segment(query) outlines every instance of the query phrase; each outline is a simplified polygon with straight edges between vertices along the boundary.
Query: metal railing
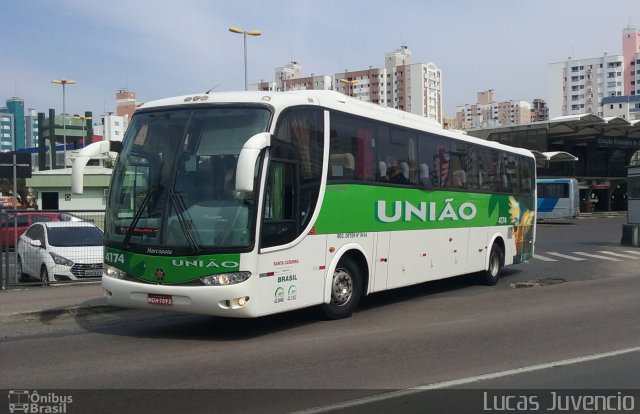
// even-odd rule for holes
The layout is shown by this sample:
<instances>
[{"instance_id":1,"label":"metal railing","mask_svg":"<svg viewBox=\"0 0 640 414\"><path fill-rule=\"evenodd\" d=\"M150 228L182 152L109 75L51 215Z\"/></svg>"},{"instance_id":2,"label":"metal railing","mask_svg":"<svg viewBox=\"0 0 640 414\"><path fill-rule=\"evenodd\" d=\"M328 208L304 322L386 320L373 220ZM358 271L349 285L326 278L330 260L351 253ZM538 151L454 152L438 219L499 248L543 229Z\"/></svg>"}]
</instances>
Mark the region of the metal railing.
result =
<instances>
[{"instance_id":1,"label":"metal railing","mask_svg":"<svg viewBox=\"0 0 640 414\"><path fill-rule=\"evenodd\" d=\"M0 287L4 289L20 286L62 284L60 283L99 281L102 274L103 257L102 248L102 238L96 227L103 231L105 214L104 210L0 210ZM28 230L34 223L62 223L53 225L35 226L33 230Z\"/></svg>"}]
</instances>

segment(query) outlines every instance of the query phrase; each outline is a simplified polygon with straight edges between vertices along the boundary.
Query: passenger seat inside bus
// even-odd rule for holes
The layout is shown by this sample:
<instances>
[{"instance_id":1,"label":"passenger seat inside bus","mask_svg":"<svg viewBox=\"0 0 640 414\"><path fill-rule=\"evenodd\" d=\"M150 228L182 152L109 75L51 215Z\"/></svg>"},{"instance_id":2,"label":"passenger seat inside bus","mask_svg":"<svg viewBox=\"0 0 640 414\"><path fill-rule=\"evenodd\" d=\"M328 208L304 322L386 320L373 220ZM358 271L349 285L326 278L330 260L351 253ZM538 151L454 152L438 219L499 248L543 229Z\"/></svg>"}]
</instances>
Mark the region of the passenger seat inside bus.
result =
<instances>
[{"instance_id":1,"label":"passenger seat inside bus","mask_svg":"<svg viewBox=\"0 0 640 414\"><path fill-rule=\"evenodd\" d=\"M426 163L423 163L419 164L419 184L422 186L426 187L431 186L431 182L430 181L428 165Z\"/></svg>"},{"instance_id":2,"label":"passenger seat inside bus","mask_svg":"<svg viewBox=\"0 0 640 414\"><path fill-rule=\"evenodd\" d=\"M387 175L387 167L385 162L381 161L378 163L379 169L379 176L378 180L381 181L389 181L389 179Z\"/></svg>"},{"instance_id":3,"label":"passenger seat inside bus","mask_svg":"<svg viewBox=\"0 0 640 414\"><path fill-rule=\"evenodd\" d=\"M355 177L355 160L353 154L349 153L342 153L340 154L332 154L330 157L330 173L331 177L335 178L352 179Z\"/></svg>"}]
</instances>

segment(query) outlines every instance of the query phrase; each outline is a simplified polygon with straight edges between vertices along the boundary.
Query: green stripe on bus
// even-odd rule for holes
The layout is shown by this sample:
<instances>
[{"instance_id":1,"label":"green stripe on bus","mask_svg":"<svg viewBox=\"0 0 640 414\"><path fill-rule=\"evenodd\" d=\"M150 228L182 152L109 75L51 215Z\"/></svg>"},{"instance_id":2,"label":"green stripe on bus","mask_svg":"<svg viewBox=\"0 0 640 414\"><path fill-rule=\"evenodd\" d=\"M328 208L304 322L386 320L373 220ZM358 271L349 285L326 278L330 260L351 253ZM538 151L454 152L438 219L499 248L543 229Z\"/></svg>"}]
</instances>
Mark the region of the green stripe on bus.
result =
<instances>
[{"instance_id":1,"label":"green stripe on bus","mask_svg":"<svg viewBox=\"0 0 640 414\"><path fill-rule=\"evenodd\" d=\"M368 232L474 227L508 225L521 223L525 213L532 217L533 197L524 197L456 191L349 184L328 185L321 210L315 228L317 234L328 234L348 232Z\"/></svg>"},{"instance_id":2,"label":"green stripe on bus","mask_svg":"<svg viewBox=\"0 0 640 414\"><path fill-rule=\"evenodd\" d=\"M192 256L161 256L133 253L105 246L105 255L104 262L128 273L133 277L150 282L167 284L187 282L211 275L239 271L240 254L223 254Z\"/></svg>"}]
</instances>

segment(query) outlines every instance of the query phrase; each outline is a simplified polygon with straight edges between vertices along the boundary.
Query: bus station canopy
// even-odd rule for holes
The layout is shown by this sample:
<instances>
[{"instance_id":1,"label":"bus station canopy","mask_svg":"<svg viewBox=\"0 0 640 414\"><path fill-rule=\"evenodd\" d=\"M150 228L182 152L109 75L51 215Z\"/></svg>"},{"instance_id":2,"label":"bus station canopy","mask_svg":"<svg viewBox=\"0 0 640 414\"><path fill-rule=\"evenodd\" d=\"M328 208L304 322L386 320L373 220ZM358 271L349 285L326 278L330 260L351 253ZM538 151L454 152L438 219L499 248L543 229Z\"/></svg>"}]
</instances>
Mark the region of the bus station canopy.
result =
<instances>
[{"instance_id":1,"label":"bus station canopy","mask_svg":"<svg viewBox=\"0 0 640 414\"><path fill-rule=\"evenodd\" d=\"M548 121L540 122L546 125L549 136L560 138L578 138L600 136L635 139L640 138L640 121L629 121L620 117L607 117L605 118L590 114L581 114L554 118Z\"/></svg>"},{"instance_id":2,"label":"bus station canopy","mask_svg":"<svg viewBox=\"0 0 640 414\"><path fill-rule=\"evenodd\" d=\"M575 156L567 152L559 151L547 152L531 151L534 155L536 159L536 163L538 166L545 167L550 163L555 162L573 162L578 161L578 157Z\"/></svg>"},{"instance_id":3,"label":"bus station canopy","mask_svg":"<svg viewBox=\"0 0 640 414\"><path fill-rule=\"evenodd\" d=\"M574 115L558 117L547 121L541 121L525 124L502 127L476 128L464 131L468 134L483 139L500 142L514 146L543 151L549 145L562 145L566 148L573 146L585 146L592 143L607 145L613 145L623 148L637 148L640 144L640 120L630 121L620 117L601 117L591 114ZM568 161L559 156L548 153L552 155L546 159L540 155L540 162Z\"/></svg>"}]
</instances>

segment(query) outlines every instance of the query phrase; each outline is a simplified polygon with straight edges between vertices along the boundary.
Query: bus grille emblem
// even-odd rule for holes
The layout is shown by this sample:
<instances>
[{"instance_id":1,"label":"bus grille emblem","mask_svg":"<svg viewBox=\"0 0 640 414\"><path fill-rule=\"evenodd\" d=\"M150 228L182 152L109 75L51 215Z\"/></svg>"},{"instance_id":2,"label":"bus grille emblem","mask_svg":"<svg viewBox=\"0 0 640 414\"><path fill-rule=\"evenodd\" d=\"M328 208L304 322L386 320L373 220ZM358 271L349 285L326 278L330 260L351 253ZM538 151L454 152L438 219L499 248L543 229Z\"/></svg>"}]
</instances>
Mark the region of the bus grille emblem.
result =
<instances>
[{"instance_id":1,"label":"bus grille emblem","mask_svg":"<svg viewBox=\"0 0 640 414\"><path fill-rule=\"evenodd\" d=\"M159 280L163 280L165 276L163 269L159 268L157 268L155 274L157 279Z\"/></svg>"}]
</instances>

